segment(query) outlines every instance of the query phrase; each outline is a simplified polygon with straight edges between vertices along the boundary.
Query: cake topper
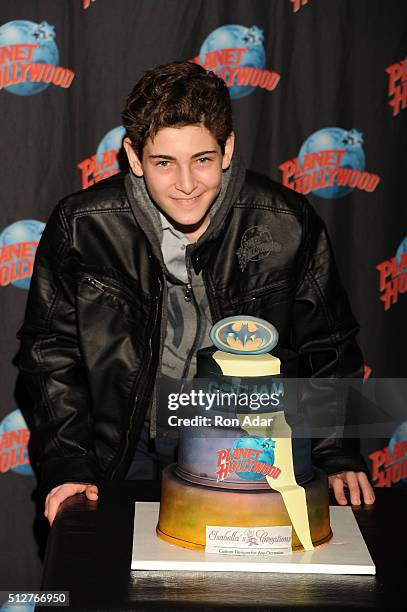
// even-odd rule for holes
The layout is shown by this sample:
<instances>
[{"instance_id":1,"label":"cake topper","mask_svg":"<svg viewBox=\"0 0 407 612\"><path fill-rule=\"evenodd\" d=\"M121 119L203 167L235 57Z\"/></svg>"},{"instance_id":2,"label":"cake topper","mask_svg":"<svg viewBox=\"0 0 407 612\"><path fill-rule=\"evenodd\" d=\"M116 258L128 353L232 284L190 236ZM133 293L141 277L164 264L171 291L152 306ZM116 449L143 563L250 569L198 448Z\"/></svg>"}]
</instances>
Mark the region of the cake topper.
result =
<instances>
[{"instance_id":1,"label":"cake topper","mask_svg":"<svg viewBox=\"0 0 407 612\"><path fill-rule=\"evenodd\" d=\"M277 345L278 339L278 333L276 328L272 324L265 320L251 316L231 316L218 321L212 328L210 332L210 337L213 343L219 350L235 354L252 355L265 353L270 351Z\"/></svg>"}]
</instances>

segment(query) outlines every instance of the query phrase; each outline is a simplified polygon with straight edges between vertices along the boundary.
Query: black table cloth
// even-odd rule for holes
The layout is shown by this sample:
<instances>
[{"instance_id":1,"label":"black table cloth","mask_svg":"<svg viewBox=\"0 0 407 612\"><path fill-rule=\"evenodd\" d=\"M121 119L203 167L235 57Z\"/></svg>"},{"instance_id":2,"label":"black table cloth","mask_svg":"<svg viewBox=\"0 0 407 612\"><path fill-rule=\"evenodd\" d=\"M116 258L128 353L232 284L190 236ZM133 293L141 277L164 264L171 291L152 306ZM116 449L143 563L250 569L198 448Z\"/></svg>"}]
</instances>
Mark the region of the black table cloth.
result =
<instances>
[{"instance_id":1,"label":"black table cloth","mask_svg":"<svg viewBox=\"0 0 407 612\"><path fill-rule=\"evenodd\" d=\"M407 491L400 489L376 489L377 500L373 506L354 507L355 516L377 568L377 576L355 575L294 574L225 572L130 571L135 501L155 501L159 499L159 483L144 481L128 481L101 485L98 503L89 501L82 495L70 498L62 505L49 535L44 571L42 590L70 590L71 611L97 610L101 612L113 610L197 610L206 611L223 609L232 610L324 610L365 609L388 610L407 610L407 530L405 526L407 514Z\"/></svg>"}]
</instances>

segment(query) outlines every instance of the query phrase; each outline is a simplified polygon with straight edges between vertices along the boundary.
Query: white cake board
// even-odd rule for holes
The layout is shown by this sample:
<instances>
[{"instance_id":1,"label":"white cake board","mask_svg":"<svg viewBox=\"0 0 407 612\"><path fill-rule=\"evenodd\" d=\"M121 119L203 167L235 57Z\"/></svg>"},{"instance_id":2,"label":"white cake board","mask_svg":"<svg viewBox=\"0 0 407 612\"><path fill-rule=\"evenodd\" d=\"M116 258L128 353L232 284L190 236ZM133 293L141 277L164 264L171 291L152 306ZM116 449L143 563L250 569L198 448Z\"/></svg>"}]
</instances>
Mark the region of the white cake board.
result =
<instances>
[{"instance_id":1,"label":"white cake board","mask_svg":"<svg viewBox=\"0 0 407 612\"><path fill-rule=\"evenodd\" d=\"M330 521L334 536L329 543L308 552L296 552L291 554L265 558L219 555L186 549L163 541L156 534L159 510L159 502L136 502L133 537L132 570L157 570L261 572L345 574L360 574L375 575L376 569L350 507L330 507Z\"/></svg>"}]
</instances>

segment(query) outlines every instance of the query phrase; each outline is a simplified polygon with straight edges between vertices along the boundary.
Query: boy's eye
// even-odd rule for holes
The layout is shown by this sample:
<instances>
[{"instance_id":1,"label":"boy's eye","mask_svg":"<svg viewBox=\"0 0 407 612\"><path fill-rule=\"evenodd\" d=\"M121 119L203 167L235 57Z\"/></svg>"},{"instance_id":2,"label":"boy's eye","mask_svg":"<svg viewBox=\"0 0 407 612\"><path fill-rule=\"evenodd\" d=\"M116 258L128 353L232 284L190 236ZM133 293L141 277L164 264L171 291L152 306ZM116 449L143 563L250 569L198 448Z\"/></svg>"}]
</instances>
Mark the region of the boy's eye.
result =
<instances>
[{"instance_id":1,"label":"boy's eye","mask_svg":"<svg viewBox=\"0 0 407 612\"><path fill-rule=\"evenodd\" d=\"M161 160L156 162L156 166L159 167L163 168L167 168L171 166L171 161L169 160ZM212 159L208 157L204 156L205 157L197 158L196 162L197 160L198 165L204 165L212 161Z\"/></svg>"}]
</instances>

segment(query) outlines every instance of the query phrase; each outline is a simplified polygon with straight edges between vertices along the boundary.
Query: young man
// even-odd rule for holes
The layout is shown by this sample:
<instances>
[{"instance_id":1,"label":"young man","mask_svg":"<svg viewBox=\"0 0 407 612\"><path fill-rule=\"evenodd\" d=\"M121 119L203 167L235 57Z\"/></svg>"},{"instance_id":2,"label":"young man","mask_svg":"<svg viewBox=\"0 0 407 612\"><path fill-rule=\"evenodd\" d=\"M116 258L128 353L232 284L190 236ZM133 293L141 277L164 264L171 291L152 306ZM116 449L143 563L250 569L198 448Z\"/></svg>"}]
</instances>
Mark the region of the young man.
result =
<instances>
[{"instance_id":1,"label":"young man","mask_svg":"<svg viewBox=\"0 0 407 612\"><path fill-rule=\"evenodd\" d=\"M22 341L20 369L35 401L32 423L31 455L41 468L40 490L45 497L45 514L51 524L60 504L71 495L84 492L91 501L98 498L97 484L101 479L152 478L158 462L171 461L172 445L156 436L157 376L175 379L194 377L196 350L209 344L208 331L213 323L229 315L253 315L270 321L279 329L280 345L298 352L301 377L353 377L362 374L362 358L354 339L358 329L337 275L324 225L302 196L260 175L245 171L235 152L229 91L223 81L196 64L178 62L159 67L146 73L130 94L122 117L127 134L124 144L131 170L64 199L53 212L39 245L28 301L26 318L19 335ZM326 469L338 502L345 505L344 485L348 486L352 504L375 501L360 457L347 451L340 440L318 440L313 449L315 464Z\"/></svg>"}]
</instances>

